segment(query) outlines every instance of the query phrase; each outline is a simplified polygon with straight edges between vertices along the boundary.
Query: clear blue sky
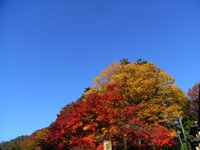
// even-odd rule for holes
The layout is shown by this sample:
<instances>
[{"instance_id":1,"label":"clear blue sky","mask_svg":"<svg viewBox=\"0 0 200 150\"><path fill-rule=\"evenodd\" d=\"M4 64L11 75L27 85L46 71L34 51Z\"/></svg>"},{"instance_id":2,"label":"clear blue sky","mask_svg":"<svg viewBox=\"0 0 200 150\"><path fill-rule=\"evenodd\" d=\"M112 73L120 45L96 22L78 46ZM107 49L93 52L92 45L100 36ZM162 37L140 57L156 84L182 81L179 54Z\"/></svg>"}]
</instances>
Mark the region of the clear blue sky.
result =
<instances>
[{"instance_id":1,"label":"clear blue sky","mask_svg":"<svg viewBox=\"0 0 200 150\"><path fill-rule=\"evenodd\" d=\"M1 0L0 3L0 141L11 139L21 135L31 134L35 130L45 127L55 120L57 115L62 107L80 97L86 87L91 86L93 78L99 74L104 68L114 61L118 61L123 58L127 58L131 61L136 61L139 57L154 63L163 69L174 77L176 81L175 83L186 92L191 87L200 80L200 0L190 0L186 1L182 0L155 1L143 0L138 1L130 0L63 0L58 1L48 0L38 0L19 1Z\"/></svg>"}]
</instances>

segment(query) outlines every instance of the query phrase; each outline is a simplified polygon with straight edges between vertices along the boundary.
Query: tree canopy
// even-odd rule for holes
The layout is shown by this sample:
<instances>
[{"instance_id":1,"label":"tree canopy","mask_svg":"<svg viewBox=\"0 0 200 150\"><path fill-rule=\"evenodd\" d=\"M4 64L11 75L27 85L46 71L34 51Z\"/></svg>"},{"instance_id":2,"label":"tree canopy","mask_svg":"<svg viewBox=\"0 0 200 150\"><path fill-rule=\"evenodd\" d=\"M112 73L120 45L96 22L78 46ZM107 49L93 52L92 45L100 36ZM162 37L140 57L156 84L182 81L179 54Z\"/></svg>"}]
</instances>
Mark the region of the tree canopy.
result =
<instances>
[{"instance_id":1,"label":"tree canopy","mask_svg":"<svg viewBox=\"0 0 200 150\"><path fill-rule=\"evenodd\" d=\"M107 85L107 86L106 92L101 94L97 92L92 93L85 96L84 100L78 101L72 105L70 105L71 113L63 119L62 114L60 114L55 122L50 126L49 130L44 147L47 149L53 148L68 149L77 149L90 150L97 149L102 150L103 140L112 140L113 144L113 147L126 150L131 147L149 149L153 148L160 149L166 146L170 146L174 145L173 137L170 133L168 129L163 126L159 125L155 126L150 126L136 116L138 110L136 105L127 105L123 95L121 93L122 86L119 86L115 84Z\"/></svg>"},{"instance_id":2,"label":"tree canopy","mask_svg":"<svg viewBox=\"0 0 200 150\"><path fill-rule=\"evenodd\" d=\"M50 148L51 147L62 149L102 149L103 140L109 139L113 141L113 147L121 149L127 149L131 147L139 148L158 149L162 148L166 146L171 147L174 143L173 138L174 136L173 132L164 127L165 123L172 124L172 120L174 116L182 116L184 106L186 97L180 88L179 88L174 84L174 80L171 76L155 65L146 61L139 60L135 63L132 63L125 59L123 59L120 64L116 62L113 63L104 70L99 76L95 78L93 87L87 89L79 100L67 106L63 109L54 123L49 127L49 131L47 137L48 140L44 143L44 147Z\"/></svg>"},{"instance_id":3,"label":"tree canopy","mask_svg":"<svg viewBox=\"0 0 200 150\"><path fill-rule=\"evenodd\" d=\"M135 63L129 63L125 65L120 64L116 62L113 63L104 70L102 72L99 76L95 78L94 82L94 86L87 92L91 94L94 90L102 93L106 92L107 85L111 84L115 84L123 86L121 93L125 98L126 103L129 105L137 105L138 109L138 116L144 120L152 124L158 124L163 123L167 120L171 122L173 116L182 116L183 112L183 107L185 104L186 97L183 91L174 84L174 79L167 73L163 70L151 63L146 63L148 62L140 60Z\"/></svg>"},{"instance_id":4,"label":"tree canopy","mask_svg":"<svg viewBox=\"0 0 200 150\"><path fill-rule=\"evenodd\" d=\"M191 120L198 120L198 111L199 101L199 97L200 83L196 83L196 85L195 83L191 89L189 89L189 90L187 94L188 94L188 98L189 100L187 106L185 110L187 112L185 112L188 117L190 117Z\"/></svg>"},{"instance_id":5,"label":"tree canopy","mask_svg":"<svg viewBox=\"0 0 200 150\"><path fill-rule=\"evenodd\" d=\"M49 127L36 131L30 136L23 139L15 144L19 150L75 150L103 150L103 140L111 140L112 142L113 149L117 150L140 149L167 149L175 145L175 141L174 140L175 134L173 127L169 128L165 124L172 125L173 117L177 116L182 117L186 102L186 97L182 90L174 84L174 79L167 73L152 63L149 63L140 59L134 63L129 62L128 59L122 59L119 63L115 62L108 66L99 76L94 79L94 84L91 88L86 88L84 92L78 100L65 106L57 116L56 120ZM196 85L189 92L191 102L196 101ZM189 104L192 109L194 103Z\"/></svg>"}]
</instances>

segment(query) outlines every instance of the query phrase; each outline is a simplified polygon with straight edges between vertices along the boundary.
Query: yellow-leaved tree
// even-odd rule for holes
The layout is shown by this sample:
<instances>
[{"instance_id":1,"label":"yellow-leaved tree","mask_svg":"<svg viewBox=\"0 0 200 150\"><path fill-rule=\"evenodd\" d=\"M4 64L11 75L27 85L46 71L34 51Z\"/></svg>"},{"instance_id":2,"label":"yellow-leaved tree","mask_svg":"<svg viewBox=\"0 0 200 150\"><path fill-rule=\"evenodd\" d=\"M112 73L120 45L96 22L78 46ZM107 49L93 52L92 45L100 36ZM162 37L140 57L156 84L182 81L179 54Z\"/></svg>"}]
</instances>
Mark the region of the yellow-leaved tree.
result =
<instances>
[{"instance_id":1,"label":"yellow-leaved tree","mask_svg":"<svg viewBox=\"0 0 200 150\"><path fill-rule=\"evenodd\" d=\"M43 143L48 132L48 129L47 128L43 128L45 129L38 130L33 133L29 136L25 138L21 141L19 143L20 150L42 150L41 145L41 143Z\"/></svg>"},{"instance_id":2,"label":"yellow-leaved tree","mask_svg":"<svg viewBox=\"0 0 200 150\"><path fill-rule=\"evenodd\" d=\"M104 70L102 72L99 76L95 78L94 82L94 86L88 91L87 90L86 95L95 91L102 93L106 92L107 86L114 84L121 85L122 87L120 92L124 97L124 105L136 105L138 108L138 116L148 123L154 125L159 124L163 124L167 123L172 124L173 118L175 116L182 116L183 111L182 110L185 103L186 97L183 91L174 84L174 79L167 73L152 63L149 63L140 59L137 62L133 63L128 62L126 58L121 61L121 64L116 62L113 63Z\"/></svg>"}]
</instances>

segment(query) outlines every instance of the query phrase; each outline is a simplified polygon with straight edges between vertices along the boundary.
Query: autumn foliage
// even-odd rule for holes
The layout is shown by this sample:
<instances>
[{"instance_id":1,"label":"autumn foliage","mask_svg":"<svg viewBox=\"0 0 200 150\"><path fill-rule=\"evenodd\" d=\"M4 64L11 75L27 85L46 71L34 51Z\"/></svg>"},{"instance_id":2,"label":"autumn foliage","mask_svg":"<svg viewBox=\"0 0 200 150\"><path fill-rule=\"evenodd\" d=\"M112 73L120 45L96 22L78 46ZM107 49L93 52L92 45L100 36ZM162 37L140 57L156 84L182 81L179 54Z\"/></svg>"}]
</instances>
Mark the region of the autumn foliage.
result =
<instances>
[{"instance_id":1,"label":"autumn foliage","mask_svg":"<svg viewBox=\"0 0 200 150\"><path fill-rule=\"evenodd\" d=\"M84 99L70 105L71 112L64 119L61 112L57 119L49 128L49 134L47 135L46 142L43 146L47 149L51 149L50 148L62 150L63 149L81 149L85 150L102 149L103 140L112 140L114 148L123 149L127 149L131 147L139 148L149 148L153 147L159 149L166 146L171 146L174 144L173 137L170 136L168 129L160 125L156 126L150 126L145 123L139 119L136 115L137 111L137 106L133 105L128 105L124 99L124 95L120 94L123 85L119 85L119 86L115 84L107 86L107 92L102 94L96 92L86 95ZM117 92L112 90L117 88Z\"/></svg>"},{"instance_id":2,"label":"autumn foliage","mask_svg":"<svg viewBox=\"0 0 200 150\"><path fill-rule=\"evenodd\" d=\"M174 84L174 79L168 74L158 67L151 63L147 63L147 62L140 59L136 63L132 63L128 62L120 64L116 62L113 63L104 70L102 72L99 76L94 79L94 85L87 93L91 92L96 91L103 93L107 92L107 88L110 84L114 84L123 85L121 90L121 94L123 95L126 102L131 105L135 105L138 107L138 111L137 116L143 120L151 124L157 125L158 124L164 124L167 119L169 124L172 124L172 116L183 116L183 107L186 101L186 97L182 90Z\"/></svg>"},{"instance_id":3,"label":"autumn foliage","mask_svg":"<svg viewBox=\"0 0 200 150\"><path fill-rule=\"evenodd\" d=\"M80 99L72 103L67 105L63 108L55 121L47 128L35 132L27 139L22 141L21 144L22 149L31 150L103 150L103 140L112 140L112 146L114 150L143 149L167 149L175 145L173 127L167 128L165 124L172 125L173 116L182 116L186 98L184 94L174 83L174 79L168 74L158 67L153 64L140 60L135 63L131 63L126 59L122 59L121 64L117 63L113 63L104 70L99 76L95 78L93 87L87 89ZM191 89L191 97L193 92Z\"/></svg>"},{"instance_id":4,"label":"autumn foliage","mask_svg":"<svg viewBox=\"0 0 200 150\"><path fill-rule=\"evenodd\" d=\"M192 120L198 120L198 111L199 101L199 97L200 83L196 83L191 89L190 88L188 92L187 95L188 93L188 98L189 100L185 109L185 112L186 116Z\"/></svg>"}]
</instances>

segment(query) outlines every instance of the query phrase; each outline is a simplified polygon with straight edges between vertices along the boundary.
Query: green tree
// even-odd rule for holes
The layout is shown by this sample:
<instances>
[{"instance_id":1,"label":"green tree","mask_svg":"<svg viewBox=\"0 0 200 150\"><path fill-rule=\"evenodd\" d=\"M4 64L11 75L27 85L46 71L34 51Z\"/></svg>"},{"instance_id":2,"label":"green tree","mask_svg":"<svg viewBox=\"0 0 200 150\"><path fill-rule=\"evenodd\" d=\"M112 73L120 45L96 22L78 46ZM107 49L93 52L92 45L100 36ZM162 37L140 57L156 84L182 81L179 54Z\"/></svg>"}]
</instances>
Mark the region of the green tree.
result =
<instances>
[{"instance_id":1,"label":"green tree","mask_svg":"<svg viewBox=\"0 0 200 150\"><path fill-rule=\"evenodd\" d=\"M148 61L144 61L140 58L139 58L136 63L139 64L146 64L147 62Z\"/></svg>"},{"instance_id":2,"label":"green tree","mask_svg":"<svg viewBox=\"0 0 200 150\"><path fill-rule=\"evenodd\" d=\"M127 58L122 58L124 59L120 60L120 64L124 65L129 64L130 64L130 63Z\"/></svg>"}]
</instances>

